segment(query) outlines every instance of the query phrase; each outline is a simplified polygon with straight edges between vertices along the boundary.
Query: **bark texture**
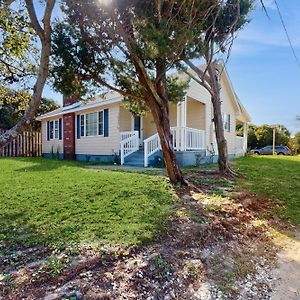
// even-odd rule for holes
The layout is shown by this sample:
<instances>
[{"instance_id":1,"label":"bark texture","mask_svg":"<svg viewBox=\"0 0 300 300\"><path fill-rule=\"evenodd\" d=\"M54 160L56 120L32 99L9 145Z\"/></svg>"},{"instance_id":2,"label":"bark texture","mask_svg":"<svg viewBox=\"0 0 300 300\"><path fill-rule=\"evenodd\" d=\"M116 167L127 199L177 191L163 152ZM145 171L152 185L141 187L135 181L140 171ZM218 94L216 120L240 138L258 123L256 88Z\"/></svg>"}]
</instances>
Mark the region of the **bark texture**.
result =
<instances>
[{"instance_id":1,"label":"bark texture","mask_svg":"<svg viewBox=\"0 0 300 300\"><path fill-rule=\"evenodd\" d=\"M43 29L38 20L32 0L26 0L26 6L30 19L32 28L34 29L41 42L41 54L40 59L39 68L36 81L33 89L33 93L32 98L28 105L22 118L15 126L0 136L0 147L3 147L20 134L23 130L25 126L31 123L35 116L37 110L40 104L41 99L43 90L45 85L48 74L49 66L49 60L51 49L51 16L55 2L55 0L47 0L46 5L45 11L43 19Z\"/></svg>"},{"instance_id":2,"label":"bark texture","mask_svg":"<svg viewBox=\"0 0 300 300\"><path fill-rule=\"evenodd\" d=\"M177 161L172 143L171 133L170 129L169 112L168 101L161 107L158 106L155 101L150 101L149 105L155 122L161 145L164 160L166 167L167 173L169 177L171 182L175 184L178 183L186 185L187 183L183 176Z\"/></svg>"},{"instance_id":3,"label":"bark texture","mask_svg":"<svg viewBox=\"0 0 300 300\"><path fill-rule=\"evenodd\" d=\"M228 147L224 132L224 127L222 118L221 103L220 90L221 92L220 77L217 67L215 63L211 63L207 68L210 79L211 95L211 99L213 107L213 112L216 138L217 142L218 152L218 160L219 170L222 174L230 176L237 176L230 166L228 158Z\"/></svg>"}]
</instances>

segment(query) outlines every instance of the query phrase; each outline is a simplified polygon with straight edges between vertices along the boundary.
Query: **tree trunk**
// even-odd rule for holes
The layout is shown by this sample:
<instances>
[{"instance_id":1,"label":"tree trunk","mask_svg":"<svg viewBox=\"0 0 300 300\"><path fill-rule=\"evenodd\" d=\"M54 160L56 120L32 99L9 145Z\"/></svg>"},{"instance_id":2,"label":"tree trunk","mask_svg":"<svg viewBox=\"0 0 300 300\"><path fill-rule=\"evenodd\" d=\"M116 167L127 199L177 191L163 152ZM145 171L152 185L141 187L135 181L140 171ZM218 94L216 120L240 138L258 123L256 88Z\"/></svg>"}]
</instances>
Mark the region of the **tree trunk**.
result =
<instances>
[{"instance_id":1,"label":"tree trunk","mask_svg":"<svg viewBox=\"0 0 300 300\"><path fill-rule=\"evenodd\" d=\"M30 18L32 27L33 27L40 39L42 45L41 48L41 56L40 61L39 70L36 82L34 86L32 98L27 107L24 115L20 121L11 129L0 135L0 147L7 145L10 141L17 137L19 133L21 133L26 125L30 124L35 116L37 110L39 106L46 80L48 75L49 65L49 60L51 49L51 26L50 28L51 14L56 0L48 0L46 4L45 14L43 20L44 25L44 29L41 28L38 22L34 8L32 0L26 0L26 4L27 8Z\"/></svg>"},{"instance_id":2,"label":"tree trunk","mask_svg":"<svg viewBox=\"0 0 300 300\"><path fill-rule=\"evenodd\" d=\"M218 160L219 170L221 174L232 176L238 175L231 169L228 158L228 149L227 142L225 138L224 130L224 126L222 118L221 104L220 91L221 89L219 75L218 76L217 71L214 61L208 67L208 71L210 78L212 93L211 99L213 107L214 122L218 151Z\"/></svg>"},{"instance_id":3,"label":"tree trunk","mask_svg":"<svg viewBox=\"0 0 300 300\"><path fill-rule=\"evenodd\" d=\"M179 183L187 186L187 181L185 180L183 175L177 162L173 146L171 140L172 142L170 127L168 104L167 102L162 108L155 101L151 101L149 104L156 126L157 130L159 136L162 149L163 156L168 176L173 184Z\"/></svg>"}]
</instances>

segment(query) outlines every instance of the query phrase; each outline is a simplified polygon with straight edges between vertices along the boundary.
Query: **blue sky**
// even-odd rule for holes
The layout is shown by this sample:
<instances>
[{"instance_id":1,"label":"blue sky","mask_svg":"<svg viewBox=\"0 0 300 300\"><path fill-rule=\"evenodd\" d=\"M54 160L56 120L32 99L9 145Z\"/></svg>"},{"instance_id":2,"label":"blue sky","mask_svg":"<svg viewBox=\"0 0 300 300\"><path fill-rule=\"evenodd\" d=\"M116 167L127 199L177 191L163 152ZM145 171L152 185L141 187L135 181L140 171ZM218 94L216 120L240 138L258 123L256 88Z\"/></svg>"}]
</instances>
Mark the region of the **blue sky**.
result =
<instances>
[{"instance_id":1,"label":"blue sky","mask_svg":"<svg viewBox=\"0 0 300 300\"><path fill-rule=\"evenodd\" d=\"M251 22L239 34L235 42L227 67L235 90L251 116L253 124L283 124L292 132L300 131L300 121L296 121L296 115L300 115L300 69L296 62L288 43L283 27L281 23L275 6L273 0L264 0L270 17L269 20L258 4L251 17ZM300 61L300 0L276 0L279 6L292 41L297 55Z\"/></svg>"},{"instance_id":2,"label":"blue sky","mask_svg":"<svg viewBox=\"0 0 300 300\"><path fill-rule=\"evenodd\" d=\"M257 124L283 124L293 133L300 131L300 121L296 121L296 115L300 115L300 69L296 62L288 43L284 30L281 23L273 0L264 0L270 18L267 17L259 4L251 16L251 22L239 33L232 50L230 58L227 64L227 68L236 92L252 118L252 123ZM277 0L296 52L300 61L300 0ZM54 93L48 85L44 92L44 96L51 98L61 103L61 95Z\"/></svg>"}]
</instances>

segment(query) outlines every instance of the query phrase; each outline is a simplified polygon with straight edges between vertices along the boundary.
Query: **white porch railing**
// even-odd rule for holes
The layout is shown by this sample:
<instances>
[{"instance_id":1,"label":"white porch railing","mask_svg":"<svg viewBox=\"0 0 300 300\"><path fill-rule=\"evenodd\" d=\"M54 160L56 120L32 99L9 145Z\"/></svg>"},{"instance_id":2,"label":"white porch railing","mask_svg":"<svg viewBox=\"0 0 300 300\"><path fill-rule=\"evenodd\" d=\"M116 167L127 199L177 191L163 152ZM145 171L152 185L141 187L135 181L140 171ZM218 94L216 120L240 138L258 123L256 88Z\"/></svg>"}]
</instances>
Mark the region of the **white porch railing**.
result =
<instances>
[{"instance_id":1,"label":"white porch railing","mask_svg":"<svg viewBox=\"0 0 300 300\"><path fill-rule=\"evenodd\" d=\"M171 128L172 140L174 149L178 151L195 150L205 149L205 132L206 131L197 129L186 127L173 127Z\"/></svg>"},{"instance_id":2,"label":"white porch railing","mask_svg":"<svg viewBox=\"0 0 300 300\"><path fill-rule=\"evenodd\" d=\"M120 157L121 155L121 165L125 164L124 163L125 158L136 151L139 150L139 136L138 131L133 131L129 132L122 132L121 135L121 140L120 144L121 152Z\"/></svg>"},{"instance_id":3,"label":"white porch railing","mask_svg":"<svg viewBox=\"0 0 300 300\"><path fill-rule=\"evenodd\" d=\"M205 131L197 129L185 127L171 127L172 143L175 151L199 150L205 149ZM147 167L149 163L149 157L153 154L161 149L160 140L157 133L144 140L144 166Z\"/></svg>"},{"instance_id":4,"label":"white porch railing","mask_svg":"<svg viewBox=\"0 0 300 300\"><path fill-rule=\"evenodd\" d=\"M155 134L144 140L144 166L147 167L149 163L148 161L150 156L161 149L161 146L159 136L157 132L156 134Z\"/></svg>"},{"instance_id":5,"label":"white porch railing","mask_svg":"<svg viewBox=\"0 0 300 300\"><path fill-rule=\"evenodd\" d=\"M125 131L120 133L121 141L125 140L126 139L135 135L137 131Z\"/></svg>"},{"instance_id":6,"label":"white porch railing","mask_svg":"<svg viewBox=\"0 0 300 300\"><path fill-rule=\"evenodd\" d=\"M244 137L236 136L236 140L235 142L236 148L235 146L236 151L235 154L239 156L240 155L244 155L246 150L245 147L245 142Z\"/></svg>"}]
</instances>

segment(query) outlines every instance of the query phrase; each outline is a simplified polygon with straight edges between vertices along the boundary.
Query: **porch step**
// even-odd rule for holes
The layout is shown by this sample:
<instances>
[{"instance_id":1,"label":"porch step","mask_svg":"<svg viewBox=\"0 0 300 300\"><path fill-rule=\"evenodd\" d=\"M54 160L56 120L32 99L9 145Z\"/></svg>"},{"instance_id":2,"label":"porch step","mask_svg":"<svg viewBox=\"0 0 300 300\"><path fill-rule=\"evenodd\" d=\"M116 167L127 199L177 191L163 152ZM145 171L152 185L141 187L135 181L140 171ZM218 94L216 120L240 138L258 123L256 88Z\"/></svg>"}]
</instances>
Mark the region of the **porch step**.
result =
<instances>
[{"instance_id":1,"label":"porch step","mask_svg":"<svg viewBox=\"0 0 300 300\"><path fill-rule=\"evenodd\" d=\"M137 151L125 158L125 165L134 166L144 166L144 151L140 150Z\"/></svg>"}]
</instances>

